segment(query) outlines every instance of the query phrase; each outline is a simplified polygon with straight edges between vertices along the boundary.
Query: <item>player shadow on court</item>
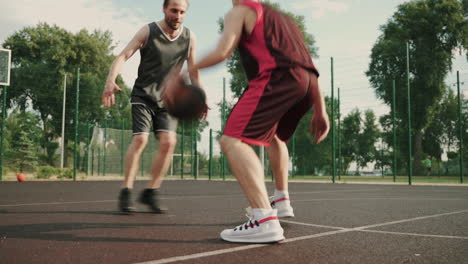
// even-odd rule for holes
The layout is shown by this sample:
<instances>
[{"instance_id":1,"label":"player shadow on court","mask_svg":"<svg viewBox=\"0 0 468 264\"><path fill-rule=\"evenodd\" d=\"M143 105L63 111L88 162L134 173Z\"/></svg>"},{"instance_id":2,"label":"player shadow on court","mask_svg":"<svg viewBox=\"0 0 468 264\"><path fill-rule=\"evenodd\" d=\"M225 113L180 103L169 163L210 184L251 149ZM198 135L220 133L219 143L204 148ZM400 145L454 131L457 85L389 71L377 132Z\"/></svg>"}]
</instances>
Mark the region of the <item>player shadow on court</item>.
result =
<instances>
[{"instance_id":1,"label":"player shadow on court","mask_svg":"<svg viewBox=\"0 0 468 264\"><path fill-rule=\"evenodd\" d=\"M196 240L159 239L124 237L123 230L129 228L154 227L217 227L222 228L233 225L232 223L226 224L147 224L107 223L47 223L45 224L28 224L4 226L0 226L0 236L4 239L9 239L13 238L20 239L29 239L53 241L93 242L108 242L137 243L173 243L196 244L222 244L227 243L219 239L216 232L213 233L213 238ZM116 229L111 235L117 234L121 237L103 236L82 236L75 234L69 234L69 232L91 230L92 228L92 232L87 234L95 235L100 230L104 233L109 233L103 230ZM159 230L154 234L165 235L172 238L171 231L165 233ZM147 236L148 232L141 231Z\"/></svg>"}]
</instances>

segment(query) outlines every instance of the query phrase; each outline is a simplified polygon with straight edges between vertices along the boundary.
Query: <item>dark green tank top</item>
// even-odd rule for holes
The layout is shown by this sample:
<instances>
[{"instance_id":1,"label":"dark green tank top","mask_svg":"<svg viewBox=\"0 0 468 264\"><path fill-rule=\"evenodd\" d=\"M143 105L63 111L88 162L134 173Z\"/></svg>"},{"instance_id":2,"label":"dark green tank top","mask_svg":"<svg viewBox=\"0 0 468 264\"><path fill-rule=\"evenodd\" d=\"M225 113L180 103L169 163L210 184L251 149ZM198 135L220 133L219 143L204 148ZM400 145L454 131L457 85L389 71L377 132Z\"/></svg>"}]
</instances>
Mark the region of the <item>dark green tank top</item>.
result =
<instances>
[{"instance_id":1,"label":"dark green tank top","mask_svg":"<svg viewBox=\"0 0 468 264\"><path fill-rule=\"evenodd\" d=\"M149 23L149 35L145 46L140 49L141 60L138 70L138 76L133 87L131 99L131 103L144 103L152 106L156 105L160 106L160 84L172 67L187 60L190 46L190 31L184 26L178 37L172 40L167 36L156 22Z\"/></svg>"}]
</instances>

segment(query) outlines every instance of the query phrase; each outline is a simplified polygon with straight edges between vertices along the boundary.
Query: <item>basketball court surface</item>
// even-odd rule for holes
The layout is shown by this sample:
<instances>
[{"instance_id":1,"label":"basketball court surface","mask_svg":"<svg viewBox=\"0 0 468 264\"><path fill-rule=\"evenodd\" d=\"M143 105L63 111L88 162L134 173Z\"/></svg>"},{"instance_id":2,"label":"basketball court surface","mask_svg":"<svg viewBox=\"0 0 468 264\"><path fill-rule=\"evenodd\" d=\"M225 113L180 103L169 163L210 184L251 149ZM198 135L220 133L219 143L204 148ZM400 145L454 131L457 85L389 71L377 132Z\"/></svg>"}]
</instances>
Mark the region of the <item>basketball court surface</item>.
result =
<instances>
[{"instance_id":1,"label":"basketball court surface","mask_svg":"<svg viewBox=\"0 0 468 264\"><path fill-rule=\"evenodd\" d=\"M218 235L223 229L232 228L246 221L244 208L248 205L237 182L180 180L167 180L162 185L163 203L169 207L169 214L159 215L150 213L147 208L137 203L138 212L133 215L121 215L117 213L117 197L121 181L43 182L0 182L0 263L246 263L468 263L468 187L380 185L362 184L290 183L290 198L297 217L281 221L287 239L277 244L238 244L222 241ZM137 180L133 197L135 201L146 183ZM273 185L270 181L267 185L269 191L273 191Z\"/></svg>"}]
</instances>

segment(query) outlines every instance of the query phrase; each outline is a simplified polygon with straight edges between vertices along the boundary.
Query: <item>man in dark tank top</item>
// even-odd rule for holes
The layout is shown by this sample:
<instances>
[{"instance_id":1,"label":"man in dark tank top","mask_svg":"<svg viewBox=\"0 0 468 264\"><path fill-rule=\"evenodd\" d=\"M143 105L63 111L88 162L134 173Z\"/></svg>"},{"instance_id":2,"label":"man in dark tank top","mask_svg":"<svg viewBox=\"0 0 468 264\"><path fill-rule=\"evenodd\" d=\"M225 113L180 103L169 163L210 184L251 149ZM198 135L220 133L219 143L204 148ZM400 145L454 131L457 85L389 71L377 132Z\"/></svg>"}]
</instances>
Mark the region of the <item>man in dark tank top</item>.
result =
<instances>
[{"instance_id":1,"label":"man in dark tank top","mask_svg":"<svg viewBox=\"0 0 468 264\"><path fill-rule=\"evenodd\" d=\"M123 64L138 50L140 51L141 59L138 69L138 75L131 94L132 112L132 122L133 138L125 157L125 177L119 197L118 208L123 213L132 213L135 209L132 204L131 193L135 176L138 170L141 155L148 142L149 133L153 132L159 141L159 148L151 167L152 177L146 188L139 197L140 202L149 206L154 213L164 213L166 209L161 206L159 200L159 190L164 176L167 172L176 143L177 120L168 114L161 101L161 84L166 75L176 66L187 61L188 70L193 67L195 59L195 36L183 23L189 4L189 0L164 0L163 7L164 19L156 22L149 23L141 28L114 61L110 69L105 88L102 95L102 103L109 108L115 103L114 93L121 90L115 82L117 76L120 72ZM193 83L199 83L198 71L191 71L190 78Z\"/></svg>"}]
</instances>

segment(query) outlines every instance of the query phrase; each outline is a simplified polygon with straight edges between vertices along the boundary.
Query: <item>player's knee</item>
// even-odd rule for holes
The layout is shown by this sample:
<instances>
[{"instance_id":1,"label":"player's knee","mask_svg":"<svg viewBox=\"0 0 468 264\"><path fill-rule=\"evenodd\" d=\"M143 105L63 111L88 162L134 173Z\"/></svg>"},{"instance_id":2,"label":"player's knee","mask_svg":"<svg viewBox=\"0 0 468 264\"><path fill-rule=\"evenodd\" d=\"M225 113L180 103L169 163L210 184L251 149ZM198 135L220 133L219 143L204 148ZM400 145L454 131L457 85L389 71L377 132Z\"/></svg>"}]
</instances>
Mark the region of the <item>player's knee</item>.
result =
<instances>
[{"instance_id":1,"label":"player's knee","mask_svg":"<svg viewBox=\"0 0 468 264\"><path fill-rule=\"evenodd\" d=\"M139 135L135 135L133 138L132 143L135 148L139 149L143 149L146 145L148 141L148 136L143 134Z\"/></svg>"},{"instance_id":2,"label":"player's knee","mask_svg":"<svg viewBox=\"0 0 468 264\"><path fill-rule=\"evenodd\" d=\"M235 140L233 140L233 138L223 135L220 139L220 142L221 150L225 153L231 148L232 144L236 143L235 142Z\"/></svg>"},{"instance_id":3,"label":"player's knee","mask_svg":"<svg viewBox=\"0 0 468 264\"><path fill-rule=\"evenodd\" d=\"M160 136L159 139L159 146L161 150L162 151L167 152L171 151L175 148L176 142L176 136L171 134L167 134L169 135Z\"/></svg>"}]
</instances>

